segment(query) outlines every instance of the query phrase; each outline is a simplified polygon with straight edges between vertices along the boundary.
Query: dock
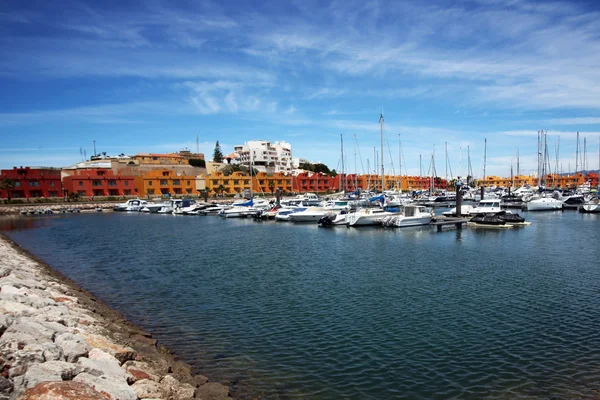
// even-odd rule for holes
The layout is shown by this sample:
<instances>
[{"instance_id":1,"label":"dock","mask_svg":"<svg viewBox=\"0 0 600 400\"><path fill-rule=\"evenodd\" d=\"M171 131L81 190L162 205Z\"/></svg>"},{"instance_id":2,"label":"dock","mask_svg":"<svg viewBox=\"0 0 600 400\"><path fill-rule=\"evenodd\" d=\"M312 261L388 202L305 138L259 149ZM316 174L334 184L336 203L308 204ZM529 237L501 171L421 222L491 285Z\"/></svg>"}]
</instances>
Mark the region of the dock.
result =
<instances>
[{"instance_id":1,"label":"dock","mask_svg":"<svg viewBox=\"0 0 600 400\"><path fill-rule=\"evenodd\" d=\"M469 222L470 218L454 217L437 216L433 221L432 219L431 225L436 227L438 232L441 232L443 227L453 225L458 229L462 229L462 224Z\"/></svg>"}]
</instances>

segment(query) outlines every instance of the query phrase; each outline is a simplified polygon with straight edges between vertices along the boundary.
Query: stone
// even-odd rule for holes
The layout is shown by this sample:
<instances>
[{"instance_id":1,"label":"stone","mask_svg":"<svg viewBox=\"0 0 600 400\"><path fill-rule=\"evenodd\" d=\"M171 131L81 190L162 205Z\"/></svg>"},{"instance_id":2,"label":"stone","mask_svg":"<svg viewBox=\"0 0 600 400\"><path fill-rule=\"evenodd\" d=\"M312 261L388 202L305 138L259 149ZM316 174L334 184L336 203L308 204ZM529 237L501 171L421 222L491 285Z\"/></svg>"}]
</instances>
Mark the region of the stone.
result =
<instances>
[{"instance_id":1,"label":"stone","mask_svg":"<svg viewBox=\"0 0 600 400\"><path fill-rule=\"evenodd\" d=\"M15 352L10 353L11 363L11 367L9 370L9 377L11 378L22 375L26 373L30 366L37 364L43 363L45 360L43 356L43 350L38 348L34 349L28 348L27 351L24 347L23 349L14 351Z\"/></svg>"},{"instance_id":2,"label":"stone","mask_svg":"<svg viewBox=\"0 0 600 400\"><path fill-rule=\"evenodd\" d=\"M145 379L141 379L143 380L136 381L131 387L135 392L140 399L161 398L163 397L163 393L161 387L159 383L151 380Z\"/></svg>"},{"instance_id":3,"label":"stone","mask_svg":"<svg viewBox=\"0 0 600 400\"><path fill-rule=\"evenodd\" d=\"M149 379L160 383L160 378L159 376L160 372L155 369L149 364L145 362L139 361L128 361L121 366L126 369L136 380Z\"/></svg>"},{"instance_id":4,"label":"stone","mask_svg":"<svg viewBox=\"0 0 600 400\"><path fill-rule=\"evenodd\" d=\"M195 395L195 390L197 389L193 386L189 384L180 384L178 388L174 391L173 396L175 400L186 400L193 399Z\"/></svg>"},{"instance_id":5,"label":"stone","mask_svg":"<svg viewBox=\"0 0 600 400\"><path fill-rule=\"evenodd\" d=\"M54 343L47 343L42 346L43 350L43 355L44 361L63 361L65 358L62 348Z\"/></svg>"},{"instance_id":6,"label":"stone","mask_svg":"<svg viewBox=\"0 0 600 400\"><path fill-rule=\"evenodd\" d=\"M196 389L195 396L197 399L206 400L220 400L229 399L231 396L228 388L218 383L207 383L200 387Z\"/></svg>"},{"instance_id":7,"label":"stone","mask_svg":"<svg viewBox=\"0 0 600 400\"><path fill-rule=\"evenodd\" d=\"M90 348L88 344L85 340L83 336L70 333L66 332L61 334L56 337L55 342L61 348L63 353L65 357L67 362L76 362L81 357L85 357L89 354Z\"/></svg>"},{"instance_id":8,"label":"stone","mask_svg":"<svg viewBox=\"0 0 600 400\"><path fill-rule=\"evenodd\" d=\"M128 400L137 400L138 397L135 391L129 386L125 380L115 378L114 376L105 376L107 375L96 376L85 372L78 375L74 378L74 381L84 383L90 386L98 392L105 393L110 396L109 399Z\"/></svg>"},{"instance_id":9,"label":"stone","mask_svg":"<svg viewBox=\"0 0 600 400\"><path fill-rule=\"evenodd\" d=\"M207 383L208 382L208 378L202 375L195 375L190 377L185 377L180 381L183 383L188 383L197 388Z\"/></svg>"},{"instance_id":10,"label":"stone","mask_svg":"<svg viewBox=\"0 0 600 400\"><path fill-rule=\"evenodd\" d=\"M124 347L117 344L111 341L107 338L102 336L93 334L83 333L85 339L89 346L93 348L97 348L106 352L118 359L120 363L124 363L126 361L135 359L136 354L135 350L128 347Z\"/></svg>"},{"instance_id":11,"label":"stone","mask_svg":"<svg viewBox=\"0 0 600 400\"><path fill-rule=\"evenodd\" d=\"M171 375L166 375L161 379L160 384L162 390L166 397L169 397L173 395L179 387L180 383L176 378Z\"/></svg>"},{"instance_id":12,"label":"stone","mask_svg":"<svg viewBox=\"0 0 600 400\"><path fill-rule=\"evenodd\" d=\"M7 397L13 392L13 387L14 389L13 383L8 379L6 377L0 376L0 398Z\"/></svg>"},{"instance_id":13,"label":"stone","mask_svg":"<svg viewBox=\"0 0 600 400\"><path fill-rule=\"evenodd\" d=\"M90 386L84 383L78 382L67 381L63 382L44 382L26 390L18 400L110 400L110 398L105 394L97 392Z\"/></svg>"},{"instance_id":14,"label":"stone","mask_svg":"<svg viewBox=\"0 0 600 400\"><path fill-rule=\"evenodd\" d=\"M89 358L79 358L78 363L77 364L81 366L84 372L88 373L95 376L107 376L118 380L122 380L126 382L133 382L134 380L133 376L120 366L120 364L118 360L109 354L99 349L91 349L88 355Z\"/></svg>"},{"instance_id":15,"label":"stone","mask_svg":"<svg viewBox=\"0 0 600 400\"><path fill-rule=\"evenodd\" d=\"M128 367L127 366L126 371L132 375L134 379L134 381L143 380L150 380L158 382L159 381L159 377L155 375L149 374L148 372L138 369L134 367Z\"/></svg>"},{"instance_id":16,"label":"stone","mask_svg":"<svg viewBox=\"0 0 600 400\"><path fill-rule=\"evenodd\" d=\"M24 375L24 380L23 384L26 388L30 388L44 381L58 381L71 380L81 372L81 368L75 364L62 361L49 361L47 362L30 366Z\"/></svg>"},{"instance_id":17,"label":"stone","mask_svg":"<svg viewBox=\"0 0 600 400\"><path fill-rule=\"evenodd\" d=\"M17 316L23 316L34 315L39 311L33 307L26 305L16 301L4 300L0 300L0 314L6 315Z\"/></svg>"}]
</instances>

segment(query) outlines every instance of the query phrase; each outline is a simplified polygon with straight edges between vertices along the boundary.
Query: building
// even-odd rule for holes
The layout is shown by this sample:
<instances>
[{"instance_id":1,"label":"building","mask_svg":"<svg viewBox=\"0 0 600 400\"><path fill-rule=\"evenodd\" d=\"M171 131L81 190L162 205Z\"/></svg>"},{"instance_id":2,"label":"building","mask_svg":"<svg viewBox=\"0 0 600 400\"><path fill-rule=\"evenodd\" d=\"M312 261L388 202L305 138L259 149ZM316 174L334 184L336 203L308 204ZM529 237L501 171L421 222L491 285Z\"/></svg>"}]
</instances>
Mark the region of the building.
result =
<instances>
[{"instance_id":1,"label":"building","mask_svg":"<svg viewBox=\"0 0 600 400\"><path fill-rule=\"evenodd\" d=\"M322 173L302 172L293 178L293 184L294 192L304 193L305 192L317 192L336 191L340 190L339 187L340 179L337 177L332 177Z\"/></svg>"},{"instance_id":2,"label":"building","mask_svg":"<svg viewBox=\"0 0 600 400\"><path fill-rule=\"evenodd\" d=\"M31 167L13 167L13 170L0 170L0 180L9 179L14 183L14 189L0 189L0 198L8 198L10 193L10 198L49 198L62 197L61 170L57 168Z\"/></svg>"},{"instance_id":3,"label":"building","mask_svg":"<svg viewBox=\"0 0 600 400\"><path fill-rule=\"evenodd\" d=\"M87 169L71 171L71 175L63 176L63 186L65 194L68 196L75 193L82 197L86 196L91 197L111 196L115 197L126 196L138 196L135 187L134 177L125 175L115 174L111 169Z\"/></svg>"},{"instance_id":4,"label":"building","mask_svg":"<svg viewBox=\"0 0 600 400\"><path fill-rule=\"evenodd\" d=\"M238 145L234 147L234 152L239 155L238 161L242 165L248 166L251 164L256 169L261 172L275 172L291 173L293 168L291 150L291 144L282 141L273 143L268 141L261 141L250 141L242 145Z\"/></svg>"},{"instance_id":5,"label":"building","mask_svg":"<svg viewBox=\"0 0 600 400\"><path fill-rule=\"evenodd\" d=\"M189 159L179 154L172 153L166 154L140 153L136 155L130 157L135 162L141 165L147 164L156 165L189 165ZM190 155L193 153L189 153Z\"/></svg>"},{"instance_id":6,"label":"building","mask_svg":"<svg viewBox=\"0 0 600 400\"><path fill-rule=\"evenodd\" d=\"M253 188L256 193L264 193L273 194L278 189L285 193L293 192L293 178L290 173L287 175L280 172L270 175L263 172L259 172L253 179Z\"/></svg>"},{"instance_id":7,"label":"building","mask_svg":"<svg viewBox=\"0 0 600 400\"><path fill-rule=\"evenodd\" d=\"M244 191L248 191L252 189L251 177L238 171L234 172L230 175L226 176L222 172L216 171L206 177L206 189L211 192L222 194L243 194Z\"/></svg>"},{"instance_id":8,"label":"building","mask_svg":"<svg viewBox=\"0 0 600 400\"><path fill-rule=\"evenodd\" d=\"M135 186L138 193L141 197L157 196L170 195L168 196L187 195L197 195L196 182L196 176L188 175L178 174L171 170L163 169L157 169L143 173L139 176L134 176Z\"/></svg>"}]
</instances>

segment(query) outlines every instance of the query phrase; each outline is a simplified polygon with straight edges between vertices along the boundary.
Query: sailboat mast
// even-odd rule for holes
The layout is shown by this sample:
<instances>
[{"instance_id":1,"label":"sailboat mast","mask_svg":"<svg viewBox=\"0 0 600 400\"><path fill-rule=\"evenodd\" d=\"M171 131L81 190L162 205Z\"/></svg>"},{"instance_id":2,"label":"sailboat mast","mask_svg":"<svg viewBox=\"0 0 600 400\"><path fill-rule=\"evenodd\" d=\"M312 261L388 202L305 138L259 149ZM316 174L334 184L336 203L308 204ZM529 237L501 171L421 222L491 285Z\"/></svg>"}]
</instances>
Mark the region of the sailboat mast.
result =
<instances>
[{"instance_id":1,"label":"sailboat mast","mask_svg":"<svg viewBox=\"0 0 600 400\"><path fill-rule=\"evenodd\" d=\"M345 173L344 156L343 136L344 135L340 134L341 142L341 160L342 170L341 179L343 179L343 184L339 186L341 186L345 194L346 191L346 179L344 173Z\"/></svg>"},{"instance_id":2,"label":"sailboat mast","mask_svg":"<svg viewBox=\"0 0 600 400\"><path fill-rule=\"evenodd\" d=\"M584 141L583 152L583 166L582 170L585 171L587 170L587 159L586 155L587 151L586 144L586 137L584 137Z\"/></svg>"},{"instance_id":3,"label":"sailboat mast","mask_svg":"<svg viewBox=\"0 0 600 400\"><path fill-rule=\"evenodd\" d=\"M357 157L357 150L356 134L354 134L354 156L355 172L355 176L354 189L356 192L357 188L357 160L356 155Z\"/></svg>"},{"instance_id":4,"label":"sailboat mast","mask_svg":"<svg viewBox=\"0 0 600 400\"><path fill-rule=\"evenodd\" d=\"M423 155L419 154L419 187L421 190L422 186L422 156Z\"/></svg>"},{"instance_id":5,"label":"sailboat mast","mask_svg":"<svg viewBox=\"0 0 600 400\"><path fill-rule=\"evenodd\" d=\"M380 115L381 137L381 174L382 174L381 179L382 189L381 187L382 192L382 194L385 189L385 183L384 162L384 119L383 114Z\"/></svg>"},{"instance_id":6,"label":"sailboat mast","mask_svg":"<svg viewBox=\"0 0 600 400\"><path fill-rule=\"evenodd\" d=\"M468 169L467 173L468 177L467 178L467 185L471 185L470 184L469 180L474 178L473 177L472 168L470 156L470 146L468 146Z\"/></svg>"},{"instance_id":7,"label":"sailboat mast","mask_svg":"<svg viewBox=\"0 0 600 400\"><path fill-rule=\"evenodd\" d=\"M447 146L447 142L445 142L445 177L447 183L448 181L448 157Z\"/></svg>"},{"instance_id":8,"label":"sailboat mast","mask_svg":"<svg viewBox=\"0 0 600 400\"><path fill-rule=\"evenodd\" d=\"M401 134L398 134L399 140L399 184L400 192L402 192L402 166L401 147Z\"/></svg>"},{"instance_id":9,"label":"sailboat mast","mask_svg":"<svg viewBox=\"0 0 600 400\"><path fill-rule=\"evenodd\" d=\"M487 151L487 138L485 138L484 141L484 155L483 174L483 180L485 184L486 174L486 169Z\"/></svg>"},{"instance_id":10,"label":"sailboat mast","mask_svg":"<svg viewBox=\"0 0 600 400\"><path fill-rule=\"evenodd\" d=\"M576 175L578 171L579 151L579 132L577 132L577 136L576 151L576 156L575 171L575 175Z\"/></svg>"}]
</instances>

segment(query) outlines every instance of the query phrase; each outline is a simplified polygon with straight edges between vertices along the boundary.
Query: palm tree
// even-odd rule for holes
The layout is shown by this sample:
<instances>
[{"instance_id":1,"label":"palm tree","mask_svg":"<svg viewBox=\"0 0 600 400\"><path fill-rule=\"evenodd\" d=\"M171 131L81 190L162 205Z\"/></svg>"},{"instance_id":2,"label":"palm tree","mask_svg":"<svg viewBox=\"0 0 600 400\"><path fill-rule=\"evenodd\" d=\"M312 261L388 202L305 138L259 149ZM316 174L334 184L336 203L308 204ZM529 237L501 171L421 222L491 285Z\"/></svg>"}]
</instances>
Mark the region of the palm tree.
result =
<instances>
[{"instance_id":1,"label":"palm tree","mask_svg":"<svg viewBox=\"0 0 600 400\"><path fill-rule=\"evenodd\" d=\"M218 186L216 190L218 192L222 194L223 194L223 193L226 189L222 184Z\"/></svg>"},{"instance_id":2,"label":"palm tree","mask_svg":"<svg viewBox=\"0 0 600 400\"><path fill-rule=\"evenodd\" d=\"M6 178L4 178L0 183L0 189L8 191L7 192L7 199L9 203L11 200L11 190L15 188L15 183L12 179Z\"/></svg>"}]
</instances>

